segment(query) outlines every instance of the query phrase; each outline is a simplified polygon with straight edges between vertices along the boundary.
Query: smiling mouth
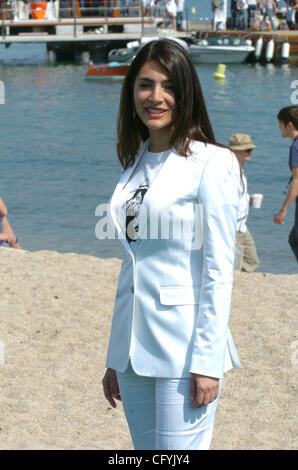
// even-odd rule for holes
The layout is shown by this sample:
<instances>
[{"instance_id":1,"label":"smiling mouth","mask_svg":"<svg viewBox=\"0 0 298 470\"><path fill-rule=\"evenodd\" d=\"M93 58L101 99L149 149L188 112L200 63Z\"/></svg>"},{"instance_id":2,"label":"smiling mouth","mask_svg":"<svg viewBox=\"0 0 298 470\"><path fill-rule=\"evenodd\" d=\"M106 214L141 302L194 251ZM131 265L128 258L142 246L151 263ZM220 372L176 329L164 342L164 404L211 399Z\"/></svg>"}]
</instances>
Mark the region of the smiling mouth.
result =
<instances>
[{"instance_id":1,"label":"smiling mouth","mask_svg":"<svg viewBox=\"0 0 298 470\"><path fill-rule=\"evenodd\" d=\"M167 110L160 108L151 108L147 107L149 108L145 108L146 113L150 116L153 117L160 117L160 116L165 114Z\"/></svg>"}]
</instances>

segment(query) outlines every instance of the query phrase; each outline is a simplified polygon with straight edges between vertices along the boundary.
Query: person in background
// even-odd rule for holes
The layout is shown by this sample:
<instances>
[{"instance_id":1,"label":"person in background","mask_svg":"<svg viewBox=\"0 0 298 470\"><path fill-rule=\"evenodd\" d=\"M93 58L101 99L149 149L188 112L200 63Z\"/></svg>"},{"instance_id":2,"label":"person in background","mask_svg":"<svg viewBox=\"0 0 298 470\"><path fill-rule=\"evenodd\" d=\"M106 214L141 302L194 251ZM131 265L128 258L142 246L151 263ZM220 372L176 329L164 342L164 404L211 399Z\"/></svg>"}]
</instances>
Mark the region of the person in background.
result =
<instances>
[{"instance_id":1,"label":"person in background","mask_svg":"<svg viewBox=\"0 0 298 470\"><path fill-rule=\"evenodd\" d=\"M248 7L247 0L241 0L237 2L237 25L238 29L248 29Z\"/></svg>"},{"instance_id":2,"label":"person in background","mask_svg":"<svg viewBox=\"0 0 298 470\"><path fill-rule=\"evenodd\" d=\"M162 16L162 7L160 3L160 0L155 0L153 1L154 13L154 17L157 17Z\"/></svg>"},{"instance_id":3,"label":"person in background","mask_svg":"<svg viewBox=\"0 0 298 470\"><path fill-rule=\"evenodd\" d=\"M286 0L284 1L288 4L289 8L287 12L287 21L289 28L293 30L296 29L296 25L298 24L298 0Z\"/></svg>"},{"instance_id":4,"label":"person in background","mask_svg":"<svg viewBox=\"0 0 298 470\"><path fill-rule=\"evenodd\" d=\"M150 16L150 9L152 5L152 0L142 0L143 14L144 17Z\"/></svg>"},{"instance_id":5,"label":"person in background","mask_svg":"<svg viewBox=\"0 0 298 470\"><path fill-rule=\"evenodd\" d=\"M224 3L219 0L211 0L211 4L213 15L213 30L216 31L216 15L218 8Z\"/></svg>"},{"instance_id":6,"label":"person in background","mask_svg":"<svg viewBox=\"0 0 298 470\"><path fill-rule=\"evenodd\" d=\"M267 16L269 19L273 30L276 31L276 27L275 22L273 16L273 10L278 13L279 9L278 11L275 1L276 0L265 0L259 5L262 5L263 11L263 19L260 26L260 30L263 31L265 27L265 23Z\"/></svg>"},{"instance_id":7,"label":"person in background","mask_svg":"<svg viewBox=\"0 0 298 470\"><path fill-rule=\"evenodd\" d=\"M298 263L298 106L290 106L281 109L277 116L279 122L279 126L283 137L288 137L292 139L292 143L290 147L289 166L292 174L288 186L285 200L279 212L275 216L273 221L277 224L284 224L284 220L290 205L296 200L296 205L294 225L290 233L288 241Z\"/></svg>"},{"instance_id":8,"label":"person in background","mask_svg":"<svg viewBox=\"0 0 298 470\"><path fill-rule=\"evenodd\" d=\"M184 10L184 0L176 0L177 18L177 22L176 27L177 31L182 31L183 12Z\"/></svg>"},{"instance_id":9,"label":"person in background","mask_svg":"<svg viewBox=\"0 0 298 470\"><path fill-rule=\"evenodd\" d=\"M252 151L256 147L248 134L233 134L230 138L229 147L235 154L242 168L242 177L244 186L244 190L241 199L238 213L236 239L236 246L243 246L243 253L241 267L241 271L250 272L255 272L259 265L259 260L253 238L246 224L249 213L249 208L252 204L254 198L248 194L246 177L244 173L244 163L250 160Z\"/></svg>"},{"instance_id":10,"label":"person in background","mask_svg":"<svg viewBox=\"0 0 298 470\"><path fill-rule=\"evenodd\" d=\"M231 0L230 10L231 14L231 29L236 29L237 7L237 0Z\"/></svg>"},{"instance_id":11,"label":"person in background","mask_svg":"<svg viewBox=\"0 0 298 470\"><path fill-rule=\"evenodd\" d=\"M166 11L167 15L170 19L170 25L172 29L175 29L176 27L176 23L177 9L175 0L166 0Z\"/></svg>"},{"instance_id":12,"label":"person in background","mask_svg":"<svg viewBox=\"0 0 298 470\"><path fill-rule=\"evenodd\" d=\"M0 234L0 246L4 243L10 246L10 247L20 249L21 247L9 222L7 218L7 208L3 200L0 197L0 217L2 224L2 230Z\"/></svg>"},{"instance_id":13,"label":"person in background","mask_svg":"<svg viewBox=\"0 0 298 470\"><path fill-rule=\"evenodd\" d=\"M123 17L128 16L128 12L129 0L119 0L120 12L120 16Z\"/></svg>"},{"instance_id":14,"label":"person in background","mask_svg":"<svg viewBox=\"0 0 298 470\"><path fill-rule=\"evenodd\" d=\"M248 10L248 27L250 27L257 10L258 1L256 0L247 0Z\"/></svg>"},{"instance_id":15,"label":"person in background","mask_svg":"<svg viewBox=\"0 0 298 470\"><path fill-rule=\"evenodd\" d=\"M296 15L295 8L292 7L295 7L297 5L298 8L298 0L285 0L285 2L287 5L286 19L288 27L291 30L295 30L295 17Z\"/></svg>"}]
</instances>

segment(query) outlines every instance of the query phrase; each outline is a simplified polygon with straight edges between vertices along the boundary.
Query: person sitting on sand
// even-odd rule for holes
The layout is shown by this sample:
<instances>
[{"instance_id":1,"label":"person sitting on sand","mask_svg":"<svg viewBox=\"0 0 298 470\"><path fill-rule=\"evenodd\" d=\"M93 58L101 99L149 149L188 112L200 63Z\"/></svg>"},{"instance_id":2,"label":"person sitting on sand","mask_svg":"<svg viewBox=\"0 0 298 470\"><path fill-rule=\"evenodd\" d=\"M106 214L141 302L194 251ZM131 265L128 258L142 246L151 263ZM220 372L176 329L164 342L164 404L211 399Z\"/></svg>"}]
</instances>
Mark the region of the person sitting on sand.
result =
<instances>
[{"instance_id":1,"label":"person sitting on sand","mask_svg":"<svg viewBox=\"0 0 298 470\"><path fill-rule=\"evenodd\" d=\"M8 245L13 248L20 249L21 249L21 247L9 222L7 218L7 208L3 200L0 197L0 218L2 222L2 230L0 233L0 246L4 243Z\"/></svg>"}]
</instances>

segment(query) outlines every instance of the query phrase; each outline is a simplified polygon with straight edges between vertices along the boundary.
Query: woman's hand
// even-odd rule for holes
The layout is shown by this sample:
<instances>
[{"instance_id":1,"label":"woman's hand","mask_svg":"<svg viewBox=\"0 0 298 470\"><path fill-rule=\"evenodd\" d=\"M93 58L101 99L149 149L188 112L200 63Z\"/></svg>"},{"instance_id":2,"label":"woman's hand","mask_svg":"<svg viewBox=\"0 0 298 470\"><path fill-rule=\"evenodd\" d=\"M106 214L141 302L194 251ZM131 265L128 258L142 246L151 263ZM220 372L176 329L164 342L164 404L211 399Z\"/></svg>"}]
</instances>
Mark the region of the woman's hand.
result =
<instances>
[{"instance_id":1,"label":"woman's hand","mask_svg":"<svg viewBox=\"0 0 298 470\"><path fill-rule=\"evenodd\" d=\"M109 367L106 371L106 372L102 381L103 386L104 394L106 398L109 402L113 408L116 408L116 403L114 400L114 398L121 401L121 398L119 390L117 378L116 371L110 368Z\"/></svg>"},{"instance_id":2,"label":"woman's hand","mask_svg":"<svg viewBox=\"0 0 298 470\"><path fill-rule=\"evenodd\" d=\"M10 245L11 246L15 244L16 243L15 236L11 234L7 233L0 233L0 239L1 241L6 243Z\"/></svg>"},{"instance_id":3,"label":"woman's hand","mask_svg":"<svg viewBox=\"0 0 298 470\"><path fill-rule=\"evenodd\" d=\"M201 375L200 374L192 373L191 376L191 380L190 384L191 390L190 390L192 402L190 407L196 407L205 406L212 402L217 398L219 391L219 379Z\"/></svg>"}]
</instances>

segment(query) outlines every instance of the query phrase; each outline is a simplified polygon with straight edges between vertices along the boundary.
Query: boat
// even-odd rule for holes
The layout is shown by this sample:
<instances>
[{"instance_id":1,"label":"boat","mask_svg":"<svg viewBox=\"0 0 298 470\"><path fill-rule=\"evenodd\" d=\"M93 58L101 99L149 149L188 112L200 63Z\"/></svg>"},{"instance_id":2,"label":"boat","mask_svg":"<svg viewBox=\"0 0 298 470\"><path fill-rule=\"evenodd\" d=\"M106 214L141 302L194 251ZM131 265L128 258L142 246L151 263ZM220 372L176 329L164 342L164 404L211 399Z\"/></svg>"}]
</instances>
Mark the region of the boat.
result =
<instances>
[{"instance_id":1,"label":"boat","mask_svg":"<svg viewBox=\"0 0 298 470\"><path fill-rule=\"evenodd\" d=\"M116 61L121 63L126 62L133 59L133 58L144 44L137 44L139 45L135 45L132 47L122 48L116 49L112 49L108 54L108 60L111 61Z\"/></svg>"},{"instance_id":2,"label":"boat","mask_svg":"<svg viewBox=\"0 0 298 470\"><path fill-rule=\"evenodd\" d=\"M85 79L89 80L108 79L115 79L124 78L129 68L130 64L128 63L111 62L107 64L92 65L94 64L89 63L88 69L86 74Z\"/></svg>"},{"instance_id":3,"label":"boat","mask_svg":"<svg viewBox=\"0 0 298 470\"><path fill-rule=\"evenodd\" d=\"M218 37L210 37L202 39L199 39L188 45L188 51L194 63L225 63L223 64L232 63L242 63L247 59L248 55L254 52L255 50L250 41L247 41L240 37L236 36L224 36Z\"/></svg>"},{"instance_id":4,"label":"boat","mask_svg":"<svg viewBox=\"0 0 298 470\"><path fill-rule=\"evenodd\" d=\"M133 59L140 49L148 42L154 40L163 39L156 37L144 37L139 41L134 41L127 43L127 48L112 49L108 54L108 60L111 61L126 62ZM176 42L186 49L187 49L187 43L181 39L173 37L168 37Z\"/></svg>"}]
</instances>

